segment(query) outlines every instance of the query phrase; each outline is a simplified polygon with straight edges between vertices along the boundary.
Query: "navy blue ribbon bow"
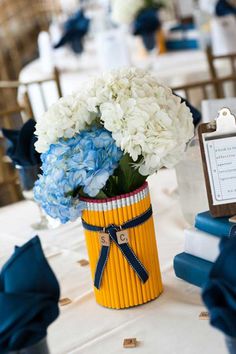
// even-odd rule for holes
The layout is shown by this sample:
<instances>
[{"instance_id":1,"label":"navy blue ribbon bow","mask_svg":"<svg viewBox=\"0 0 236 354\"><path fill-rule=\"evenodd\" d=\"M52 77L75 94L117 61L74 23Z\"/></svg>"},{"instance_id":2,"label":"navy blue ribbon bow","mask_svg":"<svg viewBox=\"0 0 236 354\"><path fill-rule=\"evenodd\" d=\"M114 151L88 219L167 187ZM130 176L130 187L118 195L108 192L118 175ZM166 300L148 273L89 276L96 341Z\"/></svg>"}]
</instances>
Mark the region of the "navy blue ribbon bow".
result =
<instances>
[{"instance_id":1,"label":"navy blue ribbon bow","mask_svg":"<svg viewBox=\"0 0 236 354\"><path fill-rule=\"evenodd\" d=\"M82 218L82 223L84 228L89 231L99 232L104 233L109 235L109 241L106 245L102 243L100 254L95 273L94 286L100 290L103 273L108 259L110 248L111 242L113 241L123 254L126 259L130 265L139 277L144 284L147 281L149 277L148 273L144 266L141 262L137 257L128 243L119 243L117 236L117 232L126 230L140 225L147 221L151 217L152 213L152 209L151 206L148 210L139 216L126 222L120 226L112 224L105 228L100 227L88 224Z\"/></svg>"},{"instance_id":2,"label":"navy blue ribbon bow","mask_svg":"<svg viewBox=\"0 0 236 354\"><path fill-rule=\"evenodd\" d=\"M69 43L72 48L74 52L79 54L82 53L83 49L83 44L84 38L87 33L89 29L90 20L85 16L83 10L79 10L79 11L70 17L66 22L64 26L64 32L61 39L59 41L54 47L56 49L68 43Z\"/></svg>"},{"instance_id":3,"label":"navy blue ribbon bow","mask_svg":"<svg viewBox=\"0 0 236 354\"><path fill-rule=\"evenodd\" d=\"M220 17L223 16L232 15L236 15L236 6L232 3L226 0L219 0L216 5L215 11L216 15Z\"/></svg>"}]
</instances>

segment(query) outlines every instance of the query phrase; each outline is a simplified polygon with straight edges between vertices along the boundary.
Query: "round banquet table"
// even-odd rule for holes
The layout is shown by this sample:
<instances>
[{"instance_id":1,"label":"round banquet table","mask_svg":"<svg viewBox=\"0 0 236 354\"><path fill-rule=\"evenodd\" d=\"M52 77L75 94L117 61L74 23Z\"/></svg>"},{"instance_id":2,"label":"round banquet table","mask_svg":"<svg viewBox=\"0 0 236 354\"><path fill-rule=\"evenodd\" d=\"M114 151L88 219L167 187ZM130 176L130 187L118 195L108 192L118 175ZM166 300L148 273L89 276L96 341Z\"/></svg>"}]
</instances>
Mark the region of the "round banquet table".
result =
<instances>
[{"instance_id":1,"label":"round banquet table","mask_svg":"<svg viewBox=\"0 0 236 354\"><path fill-rule=\"evenodd\" d=\"M172 52L159 55L151 59L152 65L152 69L157 75L158 81L170 87L174 87L192 82L204 80L209 78L209 72L208 65L205 53L199 50L188 50L186 51ZM94 42L92 41L87 43L86 49L81 56L76 56L67 48L54 50L54 62L60 73L60 78L63 95L71 94L81 88L88 78L97 74L101 71L99 64L98 56ZM28 82L36 80L41 80L50 76L43 66L39 58L24 67L20 72L19 79L22 82ZM32 86L30 89L29 94L34 114L36 120L42 115L45 110L42 104L39 90ZM131 64L133 66L144 68L148 68L150 64L150 60L146 57L140 56L133 42L130 46ZM55 85L52 83L45 83L43 87L47 104L48 107L58 99ZM193 97L194 102L190 102L194 105L199 106L199 93Z\"/></svg>"},{"instance_id":2,"label":"round banquet table","mask_svg":"<svg viewBox=\"0 0 236 354\"><path fill-rule=\"evenodd\" d=\"M82 267L78 264L78 260L87 258L87 254L83 232L80 220L75 222L60 226L56 229L39 232L45 254L60 283L61 289L61 297L67 297L73 301L69 305L61 307L61 312L59 317L49 328L48 338L51 354L116 354L127 353L122 344L124 338L136 337L138 341L138 347L131 352L143 354L213 354L226 354L223 335L211 327L207 320L199 320L198 315L205 309L201 299L199 289L175 277L173 269L173 257L178 253L183 251L183 245L184 241L183 230L187 225L182 216L178 199L173 192L176 187L176 179L174 170L162 170L148 179L149 183L153 207L156 233L164 287L164 293L157 299L144 305L123 310L111 310L97 305L94 298L89 266ZM14 245L20 245L35 235L29 225L38 219L38 209L31 201L24 201L0 209L0 266L5 262L13 250Z\"/></svg>"}]
</instances>

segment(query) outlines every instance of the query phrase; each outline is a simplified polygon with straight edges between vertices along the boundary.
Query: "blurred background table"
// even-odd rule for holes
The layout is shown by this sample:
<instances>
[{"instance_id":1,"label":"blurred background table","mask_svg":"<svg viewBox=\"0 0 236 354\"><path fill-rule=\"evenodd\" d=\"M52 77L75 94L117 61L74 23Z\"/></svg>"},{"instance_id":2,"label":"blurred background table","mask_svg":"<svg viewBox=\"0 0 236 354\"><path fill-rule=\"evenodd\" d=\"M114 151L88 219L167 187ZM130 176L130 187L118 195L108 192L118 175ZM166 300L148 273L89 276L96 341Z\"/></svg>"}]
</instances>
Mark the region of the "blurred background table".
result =
<instances>
[{"instance_id":1,"label":"blurred background table","mask_svg":"<svg viewBox=\"0 0 236 354\"><path fill-rule=\"evenodd\" d=\"M129 337L136 337L139 343L135 353L152 354L156 353L167 354L194 354L203 353L226 354L223 336L214 329L209 326L208 321L203 321L198 318L200 312L205 310L201 300L199 289L176 278L172 267L173 257L183 249L183 230L186 225L181 213L178 201L173 195L173 191L176 187L176 179L174 170L161 170L158 174L153 176L149 179L161 268L164 282L164 293L157 299L145 305L123 310L112 310L104 308L96 304L93 293L92 282L89 267L81 267L77 262L81 259L87 259L87 255L83 231L80 221L59 227L53 230L40 232L39 234L46 255L59 280L61 288L61 297L67 297L71 299L72 303L61 308L61 315L49 329L48 340L52 354L119 354L125 352L123 348L123 339ZM32 202L25 201L0 209L0 222L1 226L0 237L0 266L10 255L15 244L20 245L34 235L33 231L29 228L29 223L37 221L37 208Z\"/></svg>"},{"instance_id":2,"label":"blurred background table","mask_svg":"<svg viewBox=\"0 0 236 354\"><path fill-rule=\"evenodd\" d=\"M195 81L199 82L211 79L211 74L209 70L209 64L206 52L202 50L187 50L167 52L160 55L153 54L149 56L140 54L139 50L138 41L136 41L129 35L127 40L130 62L131 66L152 70L155 74L160 83L172 88L186 85L192 82L195 77ZM67 48L63 48L53 51L53 62L59 73L60 77L60 82L63 95L68 95L79 90L89 78L94 76L104 71L99 64L99 53L97 50L97 43L93 38L86 42L85 50L80 56L73 53ZM47 78L53 75L49 68L44 67L40 58L28 63L20 72L19 79L21 83L47 79ZM36 120L44 113L45 107L41 98L41 93L37 87L32 85L29 91L29 97L32 107L34 116ZM45 83L42 87L47 107L54 103L58 98L56 87L51 83ZM216 66L220 76L226 76L230 74L230 67L227 61L216 62ZM191 104L196 107L200 108L202 97L201 92L195 92L191 97ZM23 91L18 97L21 102Z\"/></svg>"},{"instance_id":3,"label":"blurred background table","mask_svg":"<svg viewBox=\"0 0 236 354\"><path fill-rule=\"evenodd\" d=\"M196 77L200 81L210 78L207 59L204 51L198 50L187 50L183 51L166 53L152 58L152 69L156 74L159 81L167 86L172 87L183 85L191 82L192 77ZM82 87L87 79L101 72L96 50L95 43L89 43L86 51L80 56L76 56L66 49L54 51L55 65L58 69L60 73L60 79L63 95L68 95ZM46 79L49 75L42 66L40 59L36 59L24 67L21 71L19 77L20 82L26 82ZM31 102L36 120L43 114L44 110L40 97L40 93L36 87L32 87L29 92ZM131 45L131 51L132 65L138 67L147 68L149 64L148 57L139 57L137 53ZM55 88L52 83L44 84L45 97L48 105L54 103L58 98ZM197 97L196 98L193 104L199 104Z\"/></svg>"}]
</instances>

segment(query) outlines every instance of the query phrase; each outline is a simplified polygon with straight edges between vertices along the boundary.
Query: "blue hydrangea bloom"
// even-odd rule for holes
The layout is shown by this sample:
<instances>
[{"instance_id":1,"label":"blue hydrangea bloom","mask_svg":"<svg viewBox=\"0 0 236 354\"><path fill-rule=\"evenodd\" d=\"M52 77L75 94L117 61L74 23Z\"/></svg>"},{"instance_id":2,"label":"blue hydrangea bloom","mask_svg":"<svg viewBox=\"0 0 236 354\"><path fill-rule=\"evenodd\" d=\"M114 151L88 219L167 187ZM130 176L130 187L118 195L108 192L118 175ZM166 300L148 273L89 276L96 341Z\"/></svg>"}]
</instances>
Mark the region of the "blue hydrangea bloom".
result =
<instances>
[{"instance_id":1,"label":"blue hydrangea bloom","mask_svg":"<svg viewBox=\"0 0 236 354\"><path fill-rule=\"evenodd\" d=\"M35 199L51 217L60 219L62 223L75 220L81 215L82 211L85 207L85 203L79 199L77 192L78 188L82 187L84 192L91 197L95 197L105 185L108 179L113 173L119 162L122 156L122 152L116 145L114 140L109 132L103 128L94 128L91 130L86 130L67 140L62 139L56 144L52 144L47 152L41 155L43 174L36 183L34 189L34 193Z\"/></svg>"}]
</instances>

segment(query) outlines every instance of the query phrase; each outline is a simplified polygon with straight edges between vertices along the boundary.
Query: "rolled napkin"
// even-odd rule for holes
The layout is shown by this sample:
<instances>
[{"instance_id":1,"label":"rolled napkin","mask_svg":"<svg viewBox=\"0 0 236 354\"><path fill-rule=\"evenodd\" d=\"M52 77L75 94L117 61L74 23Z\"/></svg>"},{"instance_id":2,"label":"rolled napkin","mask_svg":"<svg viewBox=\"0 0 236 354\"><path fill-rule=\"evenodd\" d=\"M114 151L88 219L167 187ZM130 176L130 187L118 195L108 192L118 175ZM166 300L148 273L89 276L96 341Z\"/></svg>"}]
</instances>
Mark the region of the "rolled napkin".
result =
<instances>
[{"instance_id":1,"label":"rolled napkin","mask_svg":"<svg viewBox=\"0 0 236 354\"><path fill-rule=\"evenodd\" d=\"M156 42L156 32L161 26L161 24L158 15L157 9L149 8L142 10L138 15L133 24L133 34L136 35L140 35L147 50L151 50L155 48Z\"/></svg>"},{"instance_id":2,"label":"rolled napkin","mask_svg":"<svg viewBox=\"0 0 236 354\"><path fill-rule=\"evenodd\" d=\"M66 44L69 44L74 52L80 54L83 50L83 42L84 38L88 31L89 27L90 20L89 19L85 17L83 10L79 10L79 11L69 18L66 22L64 26L64 32L61 39L60 38L59 42L53 47L57 49Z\"/></svg>"},{"instance_id":3,"label":"rolled napkin","mask_svg":"<svg viewBox=\"0 0 236 354\"><path fill-rule=\"evenodd\" d=\"M230 353L236 353L236 296L236 239L235 237L231 237L224 242L220 255L213 266L209 276L209 278L203 290L202 298L210 313L210 324L222 331L227 337L227 342L231 341L231 346L234 342L234 346Z\"/></svg>"},{"instance_id":4,"label":"rolled napkin","mask_svg":"<svg viewBox=\"0 0 236 354\"><path fill-rule=\"evenodd\" d=\"M6 153L11 159L15 165L26 166L32 166L41 164L40 155L35 149L34 145L37 140L36 136L34 135L36 122L32 119L30 119L22 126L21 130L2 129L3 136L7 139L7 149Z\"/></svg>"},{"instance_id":5,"label":"rolled napkin","mask_svg":"<svg viewBox=\"0 0 236 354\"><path fill-rule=\"evenodd\" d=\"M235 0L219 0L216 5L215 12L216 15L220 17L223 16L232 15L236 15L236 7Z\"/></svg>"},{"instance_id":6,"label":"rolled napkin","mask_svg":"<svg viewBox=\"0 0 236 354\"><path fill-rule=\"evenodd\" d=\"M58 317L59 313L58 303L60 294L59 284L44 255L39 238L36 236L21 247L16 247L14 253L3 267L0 276L0 353L3 354L13 351L19 351L27 347L35 346L46 337L47 333L47 327Z\"/></svg>"}]
</instances>

